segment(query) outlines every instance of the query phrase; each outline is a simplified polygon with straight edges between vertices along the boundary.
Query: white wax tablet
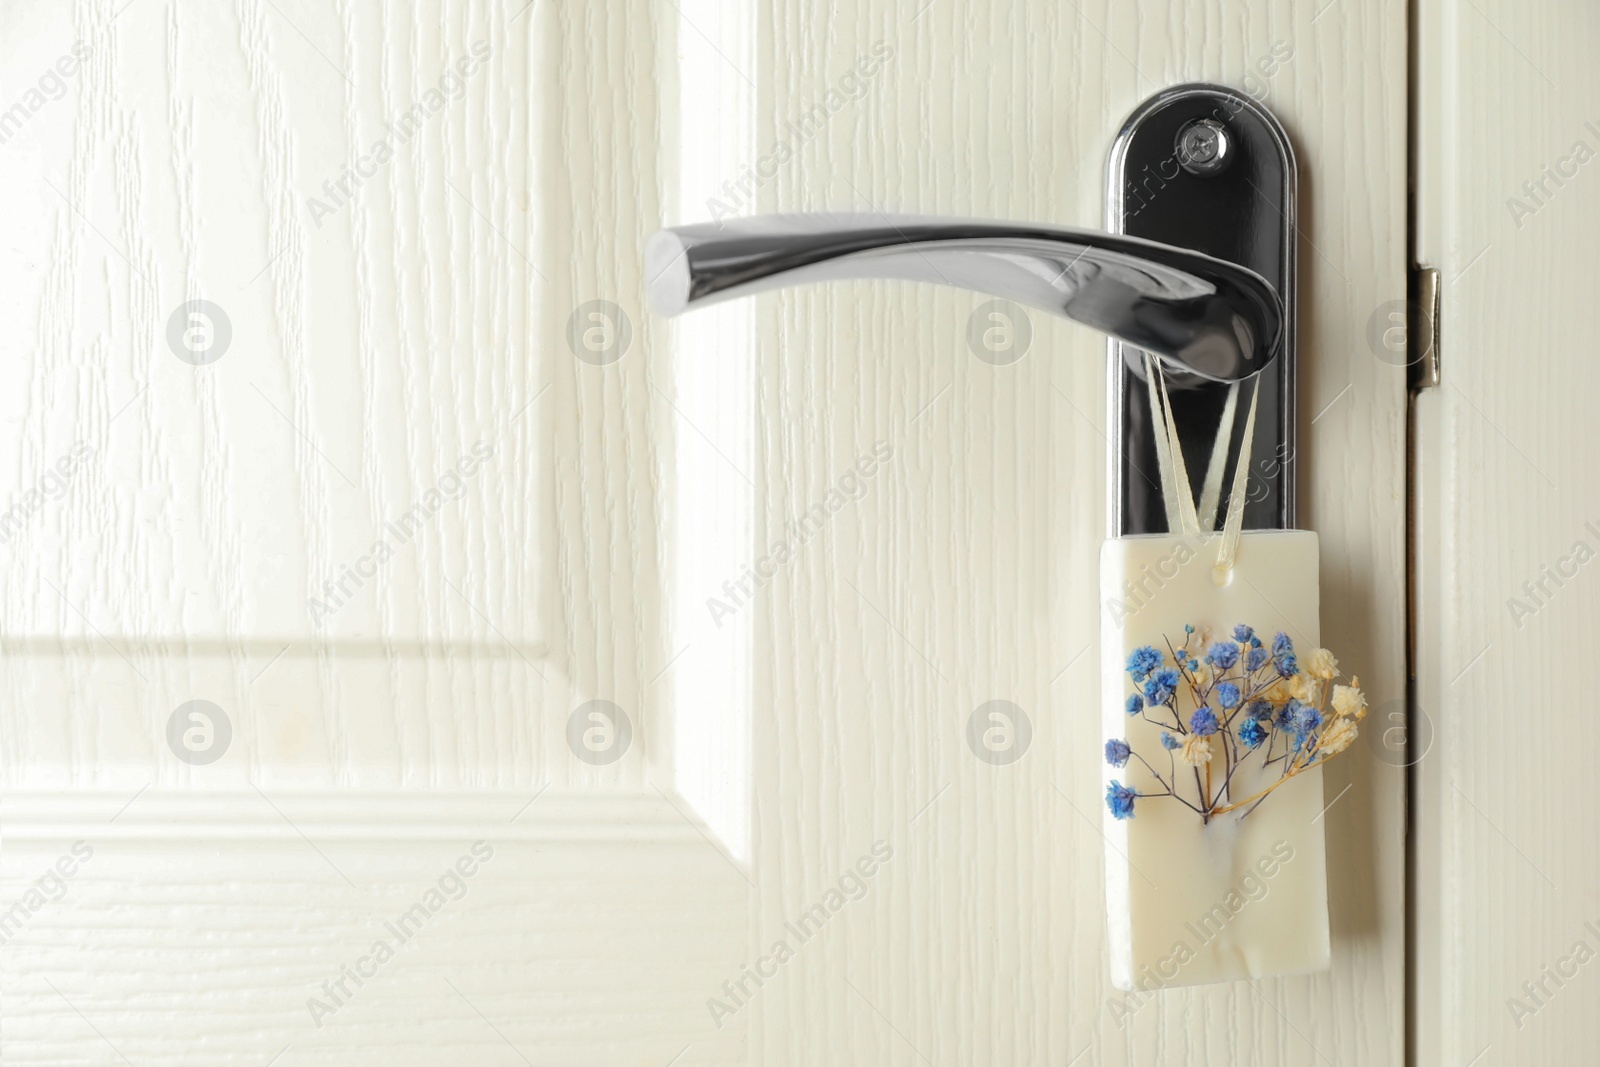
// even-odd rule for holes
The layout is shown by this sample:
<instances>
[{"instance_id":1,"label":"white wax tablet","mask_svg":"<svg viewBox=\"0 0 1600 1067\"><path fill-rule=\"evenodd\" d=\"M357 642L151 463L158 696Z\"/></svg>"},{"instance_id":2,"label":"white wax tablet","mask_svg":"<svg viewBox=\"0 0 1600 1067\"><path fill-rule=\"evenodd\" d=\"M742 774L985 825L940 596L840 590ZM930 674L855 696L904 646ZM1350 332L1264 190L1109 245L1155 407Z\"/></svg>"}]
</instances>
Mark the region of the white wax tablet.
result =
<instances>
[{"instance_id":1,"label":"white wax tablet","mask_svg":"<svg viewBox=\"0 0 1600 1067\"><path fill-rule=\"evenodd\" d=\"M1319 971L1330 965L1321 769L1313 766L1276 789L1244 819L1240 808L1203 824L1199 814L1170 797L1140 798L1128 820L1105 814L1107 891L1112 978L1119 990L1142 990ZM1212 572L1218 536L1145 535L1109 540L1102 550L1103 735L1125 740L1165 777L1170 763L1157 726L1125 711L1127 696L1135 691L1125 668L1129 652L1141 646L1182 645L1185 623L1225 636L1238 624L1251 625L1265 642L1285 631L1302 656L1319 643L1319 554L1317 534L1304 531L1243 532L1231 578L1219 586ZM1243 764L1230 785L1232 798L1245 798L1278 778L1281 766L1263 770L1259 753ZM1101 761L1105 784L1115 779L1147 793L1162 789L1138 759L1119 769ZM1194 770L1180 762L1175 765L1195 800Z\"/></svg>"}]
</instances>

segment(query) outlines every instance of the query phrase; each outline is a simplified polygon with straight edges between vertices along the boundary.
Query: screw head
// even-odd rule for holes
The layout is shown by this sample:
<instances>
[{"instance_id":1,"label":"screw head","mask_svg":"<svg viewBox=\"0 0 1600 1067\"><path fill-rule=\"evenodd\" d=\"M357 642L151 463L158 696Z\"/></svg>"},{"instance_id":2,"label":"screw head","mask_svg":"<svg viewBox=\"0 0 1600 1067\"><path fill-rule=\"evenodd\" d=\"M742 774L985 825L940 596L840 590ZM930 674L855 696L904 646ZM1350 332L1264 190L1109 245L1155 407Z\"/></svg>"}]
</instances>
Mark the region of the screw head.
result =
<instances>
[{"instance_id":1,"label":"screw head","mask_svg":"<svg viewBox=\"0 0 1600 1067\"><path fill-rule=\"evenodd\" d=\"M1176 145L1177 160L1184 170L1197 176L1212 176L1224 170L1232 160L1233 150L1229 134L1222 124L1210 118L1199 118L1185 125L1178 134Z\"/></svg>"}]
</instances>

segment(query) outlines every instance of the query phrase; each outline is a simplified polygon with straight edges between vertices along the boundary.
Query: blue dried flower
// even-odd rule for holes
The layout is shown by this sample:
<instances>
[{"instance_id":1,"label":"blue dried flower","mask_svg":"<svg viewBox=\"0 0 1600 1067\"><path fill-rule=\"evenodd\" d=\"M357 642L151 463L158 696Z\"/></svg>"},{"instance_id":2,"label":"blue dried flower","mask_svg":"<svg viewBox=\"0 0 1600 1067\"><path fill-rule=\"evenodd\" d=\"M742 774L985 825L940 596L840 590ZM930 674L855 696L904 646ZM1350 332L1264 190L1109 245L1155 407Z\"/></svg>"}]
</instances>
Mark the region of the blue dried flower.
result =
<instances>
[{"instance_id":1,"label":"blue dried flower","mask_svg":"<svg viewBox=\"0 0 1600 1067\"><path fill-rule=\"evenodd\" d=\"M1163 747L1169 751L1174 751L1182 748L1182 741L1169 732L1163 731L1160 736Z\"/></svg>"},{"instance_id":2,"label":"blue dried flower","mask_svg":"<svg viewBox=\"0 0 1600 1067\"><path fill-rule=\"evenodd\" d=\"M1214 712L1210 707L1202 706L1193 713L1190 720L1190 728L1194 734L1203 737L1212 735L1218 732L1219 724Z\"/></svg>"},{"instance_id":3,"label":"blue dried flower","mask_svg":"<svg viewBox=\"0 0 1600 1067\"><path fill-rule=\"evenodd\" d=\"M1138 693L1130 694L1126 702L1125 709L1126 713L1131 716L1139 714L1142 710L1144 706L1144 700Z\"/></svg>"},{"instance_id":4,"label":"blue dried flower","mask_svg":"<svg viewBox=\"0 0 1600 1067\"><path fill-rule=\"evenodd\" d=\"M1246 664L1248 670L1252 673L1259 670L1265 665L1268 660L1268 654L1265 649L1258 647L1254 647L1248 654Z\"/></svg>"},{"instance_id":5,"label":"blue dried flower","mask_svg":"<svg viewBox=\"0 0 1600 1067\"><path fill-rule=\"evenodd\" d=\"M1134 817L1134 802L1138 795L1136 791L1113 779L1106 791L1106 800L1109 809L1115 818L1120 820Z\"/></svg>"},{"instance_id":6,"label":"blue dried flower","mask_svg":"<svg viewBox=\"0 0 1600 1067\"><path fill-rule=\"evenodd\" d=\"M1257 719L1248 719L1239 732L1239 738L1248 748L1253 749L1257 747L1267 738L1268 734L1266 730Z\"/></svg>"},{"instance_id":7,"label":"blue dried flower","mask_svg":"<svg viewBox=\"0 0 1600 1067\"><path fill-rule=\"evenodd\" d=\"M1175 694L1180 679L1177 671L1171 668L1164 668L1157 671L1145 682L1144 697L1151 706L1165 703Z\"/></svg>"},{"instance_id":8,"label":"blue dried flower","mask_svg":"<svg viewBox=\"0 0 1600 1067\"><path fill-rule=\"evenodd\" d=\"M1246 643L1251 642L1254 638L1254 632L1252 627L1244 624L1239 624L1234 627L1232 632L1235 640L1241 643Z\"/></svg>"},{"instance_id":9,"label":"blue dried flower","mask_svg":"<svg viewBox=\"0 0 1600 1067\"><path fill-rule=\"evenodd\" d=\"M1234 644L1220 642L1212 645L1208 651L1206 657L1209 662L1218 669L1226 670L1231 668L1238 662L1239 650Z\"/></svg>"},{"instance_id":10,"label":"blue dried flower","mask_svg":"<svg viewBox=\"0 0 1600 1067\"><path fill-rule=\"evenodd\" d=\"M1275 717L1275 725L1277 729L1286 731L1292 728L1291 712L1290 708L1292 701L1280 708Z\"/></svg>"},{"instance_id":11,"label":"blue dried flower","mask_svg":"<svg viewBox=\"0 0 1600 1067\"><path fill-rule=\"evenodd\" d=\"M1162 653L1152 646L1144 646L1134 650L1128 657L1126 667L1135 682L1142 682L1149 673L1161 666L1163 659Z\"/></svg>"},{"instance_id":12,"label":"blue dried flower","mask_svg":"<svg viewBox=\"0 0 1600 1067\"><path fill-rule=\"evenodd\" d=\"M1290 728L1297 733L1309 733L1314 731L1321 725L1322 719L1320 712L1313 706L1292 698L1285 707Z\"/></svg>"},{"instance_id":13,"label":"blue dried flower","mask_svg":"<svg viewBox=\"0 0 1600 1067\"><path fill-rule=\"evenodd\" d=\"M1216 694L1218 702L1224 709L1231 710L1239 706L1242 701L1242 694L1238 686L1231 682L1222 682L1217 687Z\"/></svg>"},{"instance_id":14,"label":"blue dried flower","mask_svg":"<svg viewBox=\"0 0 1600 1067\"><path fill-rule=\"evenodd\" d=\"M1125 740L1114 739L1106 741L1104 750L1107 763L1115 767L1122 767L1126 765L1131 755L1131 748Z\"/></svg>"},{"instance_id":15,"label":"blue dried flower","mask_svg":"<svg viewBox=\"0 0 1600 1067\"><path fill-rule=\"evenodd\" d=\"M1289 678L1298 673L1298 661L1291 640L1285 633L1279 632L1274 638L1272 648L1272 655L1274 666L1278 674L1284 678Z\"/></svg>"},{"instance_id":16,"label":"blue dried flower","mask_svg":"<svg viewBox=\"0 0 1600 1067\"><path fill-rule=\"evenodd\" d=\"M1254 700L1246 708L1246 715L1253 720L1264 722L1270 721L1272 716L1272 708L1270 703L1264 700Z\"/></svg>"}]
</instances>

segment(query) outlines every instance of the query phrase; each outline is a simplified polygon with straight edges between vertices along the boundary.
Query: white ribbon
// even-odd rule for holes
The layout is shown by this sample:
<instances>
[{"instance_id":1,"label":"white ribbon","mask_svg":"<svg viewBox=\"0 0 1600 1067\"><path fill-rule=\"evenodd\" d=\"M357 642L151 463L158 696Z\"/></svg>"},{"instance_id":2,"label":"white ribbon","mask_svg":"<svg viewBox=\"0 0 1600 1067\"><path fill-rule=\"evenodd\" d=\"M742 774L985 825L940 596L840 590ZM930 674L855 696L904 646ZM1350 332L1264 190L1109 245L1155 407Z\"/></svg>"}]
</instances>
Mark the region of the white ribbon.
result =
<instances>
[{"instance_id":1,"label":"white ribbon","mask_svg":"<svg viewBox=\"0 0 1600 1067\"><path fill-rule=\"evenodd\" d=\"M1194 499L1161 365L1147 353L1144 357L1148 392L1162 490L1169 530L1196 537L1215 529L1223 473L1237 408L1238 382L1231 387L1212 448L1198 512ZM1239 451L1213 573L1219 585L1226 580L1236 560L1242 524L1259 389L1259 379L1254 386Z\"/></svg>"}]
</instances>

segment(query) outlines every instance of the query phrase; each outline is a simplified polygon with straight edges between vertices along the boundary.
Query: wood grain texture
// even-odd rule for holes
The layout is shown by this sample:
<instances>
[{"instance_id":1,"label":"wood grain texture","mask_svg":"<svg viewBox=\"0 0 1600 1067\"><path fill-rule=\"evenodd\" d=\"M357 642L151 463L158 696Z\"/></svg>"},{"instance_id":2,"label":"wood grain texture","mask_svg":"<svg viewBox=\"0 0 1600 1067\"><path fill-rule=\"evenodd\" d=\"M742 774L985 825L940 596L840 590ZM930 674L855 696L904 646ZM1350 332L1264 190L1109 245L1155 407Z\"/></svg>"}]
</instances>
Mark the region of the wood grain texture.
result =
<instances>
[{"instance_id":1,"label":"wood grain texture","mask_svg":"<svg viewBox=\"0 0 1600 1067\"><path fill-rule=\"evenodd\" d=\"M665 1062L693 1043L697 1063L737 1059L744 1020L713 1028L703 1002L743 961L747 882L677 790L671 761L665 568L673 425L644 353L666 334L641 314L640 247L662 218L658 63L676 64L649 7L432 3L393 8L271 0L200 6L137 0L131 6L14 4L0 50L6 108L81 39L88 61L0 144L0 180L19 219L0 253L11 324L3 345L5 509L45 491L3 530L0 711L0 914L15 905L72 839L100 846L64 898L0 945L6 1063L269 1063L415 1062ZM475 838L503 843L501 863L346 1011L316 1027L305 1002L391 914ZM585 764L568 748L568 716L590 699L612 700L632 719L632 747L616 764ZM234 733L224 757L206 766L182 763L167 746L168 715L196 697L217 703ZM205 367L181 361L167 343L168 317L189 298L220 305L233 329L229 349ZM618 364L577 358L568 325L579 305L603 298L626 308L632 345ZM426 109L388 162L362 161L421 102ZM87 449L62 486L49 469L81 440ZM344 580L339 606L324 619L307 604ZM395 551L375 568L360 561L382 537ZM450 66L487 51L478 68L445 83ZM416 530L392 528L420 503L428 510ZM456 465L478 445L492 455L469 472Z\"/></svg>"},{"instance_id":2,"label":"wood grain texture","mask_svg":"<svg viewBox=\"0 0 1600 1067\"><path fill-rule=\"evenodd\" d=\"M1419 703L1435 734L1418 766L1418 1064L1590 1062L1600 1031L1596 883L1600 871L1590 832L1600 800L1586 757L1588 718L1574 684L1591 660L1600 614L1600 576L1590 561L1600 546L1600 480L1594 465L1596 384L1588 363L1600 321L1592 291L1600 259L1593 238L1600 216L1600 79L1591 60L1600 18L1591 6L1574 3L1538 5L1437 0L1422 6L1421 126L1424 164L1418 174L1419 256L1443 272L1443 383L1419 401L1421 589Z\"/></svg>"},{"instance_id":3,"label":"wood grain texture","mask_svg":"<svg viewBox=\"0 0 1600 1067\"><path fill-rule=\"evenodd\" d=\"M184 770L161 759L160 725L180 701L205 696L232 714L259 770L308 784L505 785L581 778L642 784L641 759L593 778L529 707L565 712L591 696L617 701L647 734L666 652L658 407L646 374L584 364L570 352L568 322L578 303L627 293L636 349L648 346L653 324L639 316L637 246L661 217L649 174L658 156L653 79L615 79L615 95L530 89L612 81L583 57L611 55L620 69L654 70L658 35L630 15L429 5L400 14L263 3L188 12L140 0L115 21L92 4L56 11L25 5L7 42L10 101L79 40L89 55L66 89L6 140L0 178L25 210L5 262L18 321L6 344L8 517L0 558L7 588L5 757L11 784L136 783ZM169 350L168 315L191 297L218 303L232 325L232 344L216 363L195 368ZM393 158L342 198L324 190L385 138L398 144ZM444 104L401 144L395 122L436 93ZM443 76L478 45L489 58L440 94ZM492 455L463 474L476 444Z\"/></svg>"},{"instance_id":4,"label":"wood grain texture","mask_svg":"<svg viewBox=\"0 0 1600 1067\"><path fill-rule=\"evenodd\" d=\"M740 1063L738 1026L705 1034L704 991L739 973L739 939L677 936L704 913L738 914L748 886L703 843L598 842L592 837L536 841L509 824L519 805L506 796L491 816L456 823L461 835L404 839L408 825L377 818L361 832L326 837L308 822L317 850L295 835L151 839L104 822L82 837L9 841L0 884L11 907L78 842L91 853L5 941L0 993L5 997L4 1053L7 1064L295 1064L664 1063L692 1043L699 1063ZM480 840L492 853L472 875L438 886ZM397 922L433 890L442 900L424 921ZM330 992L347 967L366 974ZM387 942L393 955L379 964L374 945Z\"/></svg>"},{"instance_id":5,"label":"wood grain texture","mask_svg":"<svg viewBox=\"0 0 1600 1067\"><path fill-rule=\"evenodd\" d=\"M879 439L894 447L894 460L769 589L756 637L757 943L774 936L876 838L896 850L862 902L755 1005L751 1041L756 1062L1207 1064L1400 1063L1403 1026L1402 775L1361 756L1329 767L1327 829L1335 968L1325 976L1165 993L1117 1026L1103 931L1096 674L1097 556L1104 533L1103 338L1035 314L1032 350L1018 363L996 368L973 357L964 336L982 295L880 283L801 290L763 302L758 541L774 536ZM1290 131L1303 168L1301 520L1323 538L1323 637L1381 701L1403 696L1403 380L1367 352L1362 331L1372 308L1404 287L1405 8L1396 3L1284 4L978 4L773 4L759 61L774 85L759 142L775 141L881 39L896 55L761 191L760 210L894 210L1098 225L1106 149L1123 119L1149 92L1188 79L1261 86ZM966 745L968 717L989 699L1013 700L1032 720L1032 748L1008 768L978 762ZM1284 40L1294 56L1268 79L1252 66Z\"/></svg>"},{"instance_id":6,"label":"wood grain texture","mask_svg":"<svg viewBox=\"0 0 1600 1067\"><path fill-rule=\"evenodd\" d=\"M1329 976L1166 994L1117 1027L1105 956L1096 763L1097 555L1104 532L1103 346L1098 335L1035 315L1030 354L1007 368L975 360L964 338L977 295L883 283L760 298L745 328L678 333L645 312L639 254L648 231L689 205L685 127L727 122L703 143L761 153L823 107L790 160L747 184L736 210L897 209L1097 225L1105 150L1120 121L1147 94L1179 80L1258 81L1289 128L1304 168L1302 509L1323 540L1324 635L1376 694L1401 692L1402 382L1368 355L1360 332L1370 309L1403 288L1404 7L1384 0L1344 0L1320 13L1279 0L1084 6L769 2L490 5L432 3L401 9L258 0L208 7L138 0L120 15L83 0L68 9L23 3L0 46L6 102L79 36L95 43L81 77L0 149L0 183L20 209L7 245L3 469L22 493L81 436L94 458L0 553L6 589L0 741L5 903L14 902L105 803L105 821L149 783L63 898L0 950L8 1063L109 1062L108 1038L135 1063L345 1062L755 1063L1393 1063L1400 1056L1400 776L1354 759L1330 770L1327 824L1335 967ZM725 508L750 507L751 547L769 545L829 494L847 498L742 612L747 677L703 709L672 673L701 654L681 620L705 598L680 542ZM303 1001L447 862L548 782L570 813L506 835L505 865L437 921L450 926L319 1031ZM477 39L492 41L495 62L320 229L304 204ZM478 439L496 441L495 460L321 630L305 605ZM175 705L198 696L223 705L236 730L227 758L200 768L173 759L163 729ZM968 716L987 699L1015 700L1032 719L1031 749L1008 768L977 762L964 741ZM632 716L636 746L616 765L588 766L567 751L567 716L598 697ZM230 352L198 370L169 352L166 319L192 297L224 304L235 331ZM568 319L589 300L612 300L631 320L633 348L614 364L572 358ZM781 938L796 950L718 1029L706 1006ZM683 64L733 64L739 88L715 107L677 93ZM690 359L725 368L751 337L747 386L700 390ZM690 484L723 453L751 476L747 496ZM1295 56L1268 79L1254 66L1285 40ZM893 51L872 76L845 72L881 44ZM822 906L825 922L802 937L787 930ZM267 797L304 833L272 826Z\"/></svg>"}]
</instances>

